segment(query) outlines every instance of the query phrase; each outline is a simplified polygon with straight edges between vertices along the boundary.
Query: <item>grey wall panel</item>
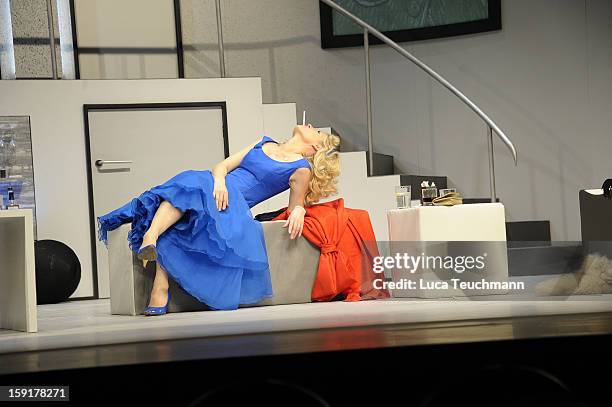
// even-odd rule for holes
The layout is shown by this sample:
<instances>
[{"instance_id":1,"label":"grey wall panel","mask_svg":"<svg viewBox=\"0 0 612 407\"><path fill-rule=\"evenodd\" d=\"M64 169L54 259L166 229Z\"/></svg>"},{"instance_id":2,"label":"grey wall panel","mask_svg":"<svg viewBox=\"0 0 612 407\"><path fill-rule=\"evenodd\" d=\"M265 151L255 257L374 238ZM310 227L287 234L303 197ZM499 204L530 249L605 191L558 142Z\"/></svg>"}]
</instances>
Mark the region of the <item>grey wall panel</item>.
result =
<instances>
[{"instance_id":1,"label":"grey wall panel","mask_svg":"<svg viewBox=\"0 0 612 407\"><path fill-rule=\"evenodd\" d=\"M605 0L574 1L570 0L514 0L502 2L503 31L401 44L436 70L471 98L503 128L516 144L519 154L519 165L516 169L503 146L495 144L498 195L505 204L509 220L551 219L552 240L578 240L580 236L578 201L578 189L601 186L602 180L612 174L612 136L612 44L612 2ZM324 50L320 49L319 4L312 0L293 0L283 8L277 0L235 0L222 3L227 72L229 76L260 75L262 79L264 103L296 102L298 112L307 109L309 121L318 126L331 125L341 134L346 149L367 148L363 48ZM466 197L486 197L489 191L486 133L485 125L460 101L420 70L385 46L375 46L371 48L375 146L377 152L393 155L397 172L416 174L449 175L449 182ZM209 76L216 65L216 36L208 31L202 34L200 54L193 51L187 59L189 76ZM196 33L203 27L215 28L215 14L210 12L210 2L187 1L193 10L201 6L196 19L183 19L183 32Z\"/></svg>"}]
</instances>

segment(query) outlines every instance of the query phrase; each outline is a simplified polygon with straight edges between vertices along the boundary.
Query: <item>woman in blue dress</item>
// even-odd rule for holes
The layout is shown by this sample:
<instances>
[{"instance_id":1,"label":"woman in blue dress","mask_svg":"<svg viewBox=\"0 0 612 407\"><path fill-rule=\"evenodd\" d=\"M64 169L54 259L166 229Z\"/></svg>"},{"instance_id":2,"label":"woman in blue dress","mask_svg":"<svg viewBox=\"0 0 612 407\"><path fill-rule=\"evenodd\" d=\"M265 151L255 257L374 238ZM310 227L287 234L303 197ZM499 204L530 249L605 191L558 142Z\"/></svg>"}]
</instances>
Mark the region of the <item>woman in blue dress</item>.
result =
<instances>
[{"instance_id":1,"label":"woman in blue dress","mask_svg":"<svg viewBox=\"0 0 612 407\"><path fill-rule=\"evenodd\" d=\"M169 298L168 274L187 292L213 309L236 309L241 304L254 304L273 295L263 231L260 222L254 219L250 209L257 204L288 189L290 193L288 206L289 218L284 224L293 239L302 233L305 207L337 192L336 185L340 169L337 147L340 141L337 136L319 131L309 124L295 126L292 137L280 143L265 135L260 139L215 165L211 170L187 170L148 190L116 210L97 218L99 239L107 244L107 232L115 229L124 223L131 222L131 229L128 235L129 247L143 260L155 260L157 268L149 303L144 315L159 315L167 313Z\"/></svg>"}]
</instances>

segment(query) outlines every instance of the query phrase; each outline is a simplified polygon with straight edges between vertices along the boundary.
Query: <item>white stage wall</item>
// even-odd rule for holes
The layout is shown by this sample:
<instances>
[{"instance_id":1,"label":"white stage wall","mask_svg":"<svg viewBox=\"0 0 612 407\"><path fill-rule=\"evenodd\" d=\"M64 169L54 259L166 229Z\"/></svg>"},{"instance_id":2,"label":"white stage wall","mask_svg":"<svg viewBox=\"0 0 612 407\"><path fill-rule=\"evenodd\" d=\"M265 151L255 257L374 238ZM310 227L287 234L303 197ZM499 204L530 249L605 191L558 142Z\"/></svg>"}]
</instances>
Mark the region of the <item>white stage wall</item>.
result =
<instances>
[{"instance_id":1,"label":"white stage wall","mask_svg":"<svg viewBox=\"0 0 612 407\"><path fill-rule=\"evenodd\" d=\"M148 80L117 80L43 81L32 80L0 81L0 116L17 115L29 115L31 119L32 142L38 239L52 239L64 242L75 251L81 263L82 271L81 282L72 297L84 297L93 295L89 212L85 141L83 117L83 104L108 103L133 103L226 101L229 136L230 154L259 138L263 131L261 83L259 78L234 78L230 79Z\"/></svg>"}]
</instances>

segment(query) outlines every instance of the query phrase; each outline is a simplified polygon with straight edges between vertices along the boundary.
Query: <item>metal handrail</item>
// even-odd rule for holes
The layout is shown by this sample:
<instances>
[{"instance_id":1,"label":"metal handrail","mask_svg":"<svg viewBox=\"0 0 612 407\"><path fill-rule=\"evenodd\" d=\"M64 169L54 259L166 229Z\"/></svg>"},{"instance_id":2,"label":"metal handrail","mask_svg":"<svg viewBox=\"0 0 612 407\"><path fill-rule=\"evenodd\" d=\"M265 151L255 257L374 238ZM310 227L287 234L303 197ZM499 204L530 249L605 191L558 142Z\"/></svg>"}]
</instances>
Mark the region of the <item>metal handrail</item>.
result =
<instances>
[{"instance_id":1,"label":"metal handrail","mask_svg":"<svg viewBox=\"0 0 612 407\"><path fill-rule=\"evenodd\" d=\"M516 149L511 141L495 122L474 103L455 87L444 78L424 63L407 51L394 41L361 19L331 0L319 0L343 14L359 25L364 29L364 46L369 46L367 40L367 34L371 34L395 50L401 55L415 64L453 93L471 109L487 124L489 137L492 138L493 131L502 141L510 151L513 157L515 165L517 165L517 154ZM495 201L495 192L492 143L489 143L491 183L492 201ZM370 160L374 158L370 149ZM369 59L366 55L366 61ZM371 161L371 168L373 162Z\"/></svg>"},{"instance_id":2,"label":"metal handrail","mask_svg":"<svg viewBox=\"0 0 612 407\"><path fill-rule=\"evenodd\" d=\"M225 64L224 51L224 44L222 26L221 13L222 15L221 8L221 4L220 0L216 0L215 3L216 14L217 24L218 46L219 53L220 73L221 78L225 78L226 76Z\"/></svg>"},{"instance_id":3,"label":"metal handrail","mask_svg":"<svg viewBox=\"0 0 612 407\"><path fill-rule=\"evenodd\" d=\"M372 126L371 84L370 75L369 40L369 34L373 35L419 67L453 93L482 119L487 124L487 138L489 157L489 167L491 198L491 202L496 202L496 196L493 142L493 134L497 135L511 152L515 165L517 165L517 154L516 149L509 138L490 117L460 91L439 74L388 37L332 0L319 0L333 9L343 14L363 28L364 42L364 60L366 68L366 91L369 158L368 156L370 176L374 172L374 160ZM221 76L225 77L225 63L224 59L221 14L220 4L218 0L216 9L221 71Z\"/></svg>"}]
</instances>

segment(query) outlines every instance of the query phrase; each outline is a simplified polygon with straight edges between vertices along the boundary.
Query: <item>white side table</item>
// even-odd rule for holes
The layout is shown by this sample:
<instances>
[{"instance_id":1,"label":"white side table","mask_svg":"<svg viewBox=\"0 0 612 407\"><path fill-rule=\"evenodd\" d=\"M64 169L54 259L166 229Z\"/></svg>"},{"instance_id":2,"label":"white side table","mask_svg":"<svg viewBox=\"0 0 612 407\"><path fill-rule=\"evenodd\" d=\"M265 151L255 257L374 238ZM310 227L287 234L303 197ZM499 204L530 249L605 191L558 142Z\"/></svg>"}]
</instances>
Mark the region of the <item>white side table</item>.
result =
<instances>
[{"instance_id":1,"label":"white side table","mask_svg":"<svg viewBox=\"0 0 612 407\"><path fill-rule=\"evenodd\" d=\"M33 215L31 209L16 209L14 210L0 210L0 329L6 329L30 332L37 332L37 310L34 245L33 228Z\"/></svg>"},{"instance_id":2,"label":"white side table","mask_svg":"<svg viewBox=\"0 0 612 407\"><path fill-rule=\"evenodd\" d=\"M483 203L449 206L420 206L411 208L387 210L387 215L391 254L410 252L414 255L420 254L444 257L473 256L483 255L484 268L459 274L434 272L429 269L422 269L413 274L404 269L393 269L391 274L394 282L404 279L418 280L422 279L427 282L439 282L459 277L465 281L480 281L484 278L488 282L506 282L508 278L507 250L505 224L505 211L502 203ZM412 289L399 289L391 290L394 297L409 297L432 298L455 296L502 294L509 290L491 289L422 289L418 286Z\"/></svg>"}]
</instances>

